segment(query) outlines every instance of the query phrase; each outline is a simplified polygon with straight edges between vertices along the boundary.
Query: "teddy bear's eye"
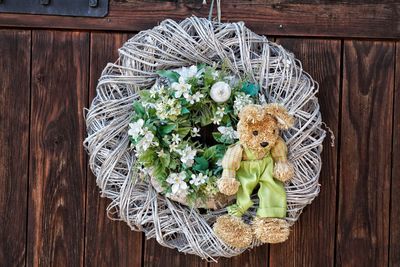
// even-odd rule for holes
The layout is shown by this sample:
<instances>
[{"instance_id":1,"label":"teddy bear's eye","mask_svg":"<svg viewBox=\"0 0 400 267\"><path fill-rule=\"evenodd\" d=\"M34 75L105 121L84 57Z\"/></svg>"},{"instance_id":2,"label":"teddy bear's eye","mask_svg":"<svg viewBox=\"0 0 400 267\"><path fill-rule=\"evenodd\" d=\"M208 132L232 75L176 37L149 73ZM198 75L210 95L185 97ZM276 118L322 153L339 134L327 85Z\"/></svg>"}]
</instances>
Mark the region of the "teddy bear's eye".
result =
<instances>
[{"instance_id":1,"label":"teddy bear's eye","mask_svg":"<svg viewBox=\"0 0 400 267\"><path fill-rule=\"evenodd\" d=\"M253 135L256 136L258 135L258 131L253 131Z\"/></svg>"}]
</instances>

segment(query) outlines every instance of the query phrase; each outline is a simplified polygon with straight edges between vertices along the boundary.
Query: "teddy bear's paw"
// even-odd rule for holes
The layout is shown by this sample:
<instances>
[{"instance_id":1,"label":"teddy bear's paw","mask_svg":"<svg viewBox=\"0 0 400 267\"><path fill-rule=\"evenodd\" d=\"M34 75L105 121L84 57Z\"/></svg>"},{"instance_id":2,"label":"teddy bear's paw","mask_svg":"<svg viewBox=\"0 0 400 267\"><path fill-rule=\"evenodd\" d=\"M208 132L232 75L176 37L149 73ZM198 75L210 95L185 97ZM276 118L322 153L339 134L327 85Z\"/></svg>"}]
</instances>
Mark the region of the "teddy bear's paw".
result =
<instances>
[{"instance_id":1,"label":"teddy bear's paw","mask_svg":"<svg viewBox=\"0 0 400 267\"><path fill-rule=\"evenodd\" d=\"M273 174L275 178L283 182L289 181L294 175L294 168L292 164L288 161L283 161L279 162L276 162L274 167L274 171Z\"/></svg>"},{"instance_id":2,"label":"teddy bear's paw","mask_svg":"<svg viewBox=\"0 0 400 267\"><path fill-rule=\"evenodd\" d=\"M283 219L275 218L262 218L256 217L252 224L253 233L257 239L264 243L280 243L285 241L288 239L290 232L290 227L287 221Z\"/></svg>"},{"instance_id":3,"label":"teddy bear's paw","mask_svg":"<svg viewBox=\"0 0 400 267\"><path fill-rule=\"evenodd\" d=\"M220 192L228 196L236 194L240 185L240 184L236 179L232 178L222 178L217 181L218 188Z\"/></svg>"},{"instance_id":4,"label":"teddy bear's paw","mask_svg":"<svg viewBox=\"0 0 400 267\"><path fill-rule=\"evenodd\" d=\"M247 248L251 244L253 236L252 235L252 231L251 226L243 222L241 218L235 216L227 215L222 215L224 216L218 217L213 227L215 233L222 241L231 246L237 248Z\"/></svg>"}]
</instances>

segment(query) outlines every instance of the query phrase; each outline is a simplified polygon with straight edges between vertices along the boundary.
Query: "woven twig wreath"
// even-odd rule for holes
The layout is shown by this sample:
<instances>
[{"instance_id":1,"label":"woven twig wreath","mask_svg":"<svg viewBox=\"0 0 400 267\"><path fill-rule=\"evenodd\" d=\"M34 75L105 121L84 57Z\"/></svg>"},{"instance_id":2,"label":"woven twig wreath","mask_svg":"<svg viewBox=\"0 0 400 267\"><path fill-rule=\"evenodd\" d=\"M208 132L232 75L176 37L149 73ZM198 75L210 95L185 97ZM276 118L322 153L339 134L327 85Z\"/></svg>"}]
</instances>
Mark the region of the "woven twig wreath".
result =
<instances>
[{"instance_id":1,"label":"woven twig wreath","mask_svg":"<svg viewBox=\"0 0 400 267\"><path fill-rule=\"evenodd\" d=\"M313 200L319 192L318 180L321 167L322 142L325 137L317 98L318 84L306 73L302 70L301 64L294 56L279 45L270 41L264 36L257 35L245 27L243 23L219 23L200 18L192 17L178 23L172 20L165 20L151 30L142 31L125 43L119 51L119 59L113 64L109 63L103 71L97 87L97 94L86 116L88 137L85 141L85 146L90 156L90 166L97 179L97 185L101 188L102 196L112 199L108 209L108 214L111 218L125 221L134 230L143 231L148 238L155 238L163 246L175 248L184 253L196 254L205 259L213 260L217 257L231 257L242 253L245 249L235 249L224 244L213 232L212 225L218 216L226 213L226 208L201 214L198 210L175 202L158 193L149 181L132 178L138 173L132 167L135 160L134 152L130 148L129 138L127 133L133 110L132 103L139 98L138 91L151 88L157 77L156 71L160 69L169 69L201 63L210 64L224 60L233 74L240 75L246 74L259 83L261 91L267 102L283 104L296 120L296 124L292 129L282 134L289 148L289 158L295 167L295 177L285 187L287 194L287 221L292 225L298 218L303 208ZM249 248L260 245L255 239Z\"/></svg>"}]
</instances>

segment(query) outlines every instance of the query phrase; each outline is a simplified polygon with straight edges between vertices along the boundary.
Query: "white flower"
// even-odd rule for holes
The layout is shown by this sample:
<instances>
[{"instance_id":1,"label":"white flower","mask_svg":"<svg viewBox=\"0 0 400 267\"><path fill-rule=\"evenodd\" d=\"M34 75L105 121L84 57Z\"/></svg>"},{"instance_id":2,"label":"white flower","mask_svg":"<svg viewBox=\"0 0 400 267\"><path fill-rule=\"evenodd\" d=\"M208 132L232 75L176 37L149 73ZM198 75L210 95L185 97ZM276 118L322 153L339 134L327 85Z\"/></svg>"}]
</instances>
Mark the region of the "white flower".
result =
<instances>
[{"instance_id":1,"label":"white flower","mask_svg":"<svg viewBox=\"0 0 400 267\"><path fill-rule=\"evenodd\" d=\"M243 107L249 104L252 104L253 102L253 101L248 94L241 93L235 97L233 108L234 108L234 113L235 115L239 114L239 113Z\"/></svg>"},{"instance_id":2,"label":"white flower","mask_svg":"<svg viewBox=\"0 0 400 267\"><path fill-rule=\"evenodd\" d=\"M176 144L180 144L179 143L181 140L178 134L172 134L172 143Z\"/></svg>"},{"instance_id":3,"label":"white flower","mask_svg":"<svg viewBox=\"0 0 400 267\"><path fill-rule=\"evenodd\" d=\"M142 132L142 128L144 124L144 120L143 119L139 119L139 120L133 123L129 123L129 127L128 134L129 135L133 138L135 139L139 137L139 136Z\"/></svg>"},{"instance_id":4,"label":"white flower","mask_svg":"<svg viewBox=\"0 0 400 267\"><path fill-rule=\"evenodd\" d=\"M196 102L200 102L201 98L205 97L204 96L202 93L198 92L196 92L193 96L193 100Z\"/></svg>"},{"instance_id":5,"label":"white flower","mask_svg":"<svg viewBox=\"0 0 400 267\"><path fill-rule=\"evenodd\" d=\"M193 165L195 156L196 156L197 151L196 149L192 149L189 145L185 145L187 146L182 150L178 150L180 151L178 152L181 156L181 162L187 166L187 167L191 167Z\"/></svg>"},{"instance_id":6,"label":"white flower","mask_svg":"<svg viewBox=\"0 0 400 267\"><path fill-rule=\"evenodd\" d=\"M137 143L136 148L136 149L138 152L145 151L151 146L157 146L159 145L158 142L152 140L154 139L154 134L150 131L145 128L144 131L144 137Z\"/></svg>"},{"instance_id":7,"label":"white flower","mask_svg":"<svg viewBox=\"0 0 400 267\"><path fill-rule=\"evenodd\" d=\"M194 137L200 137L200 133L199 135L200 129L196 127L193 127L191 131L191 136Z\"/></svg>"},{"instance_id":8,"label":"white flower","mask_svg":"<svg viewBox=\"0 0 400 267\"><path fill-rule=\"evenodd\" d=\"M219 125L221 123L222 119L218 117L214 117L212 118L213 124Z\"/></svg>"},{"instance_id":9,"label":"white flower","mask_svg":"<svg viewBox=\"0 0 400 267\"><path fill-rule=\"evenodd\" d=\"M222 159L223 158L219 159L218 160L216 163L217 166L222 167Z\"/></svg>"},{"instance_id":10,"label":"white flower","mask_svg":"<svg viewBox=\"0 0 400 267\"><path fill-rule=\"evenodd\" d=\"M170 151L171 152L178 152L178 145L174 143L172 143L169 145Z\"/></svg>"},{"instance_id":11,"label":"white flower","mask_svg":"<svg viewBox=\"0 0 400 267\"><path fill-rule=\"evenodd\" d=\"M213 73L211 74L214 80L218 78L219 74L219 72L215 70L216 71L211 72Z\"/></svg>"},{"instance_id":12,"label":"white flower","mask_svg":"<svg viewBox=\"0 0 400 267\"><path fill-rule=\"evenodd\" d=\"M231 93L231 89L229 85L226 83L222 81L218 81L220 82L216 82L211 88L210 92L210 96L215 102L220 103L226 102L230 97Z\"/></svg>"},{"instance_id":13,"label":"white flower","mask_svg":"<svg viewBox=\"0 0 400 267\"><path fill-rule=\"evenodd\" d=\"M186 83L183 77L180 77L179 79L179 83L176 82L172 83L171 87L174 91L175 89L175 95L174 93L175 98L179 98L183 95L186 99L189 96L191 85Z\"/></svg>"},{"instance_id":14,"label":"white flower","mask_svg":"<svg viewBox=\"0 0 400 267\"><path fill-rule=\"evenodd\" d=\"M237 76L231 75L232 76L227 76L223 79L232 87L236 86L238 84L239 80Z\"/></svg>"},{"instance_id":15,"label":"white flower","mask_svg":"<svg viewBox=\"0 0 400 267\"><path fill-rule=\"evenodd\" d=\"M220 133L226 138L231 139L238 139L239 137L238 132L236 131L231 127L229 127L221 126L217 128Z\"/></svg>"},{"instance_id":16,"label":"white flower","mask_svg":"<svg viewBox=\"0 0 400 267\"><path fill-rule=\"evenodd\" d=\"M175 194L181 191L182 191L186 190L188 186L184 180L186 177L186 176L185 172L182 172L178 173L171 173L168 177L166 181L173 186L171 187L172 191L172 194Z\"/></svg>"},{"instance_id":17,"label":"white flower","mask_svg":"<svg viewBox=\"0 0 400 267\"><path fill-rule=\"evenodd\" d=\"M191 104L193 104L197 102L199 102L202 100L200 99L204 97L204 95L199 92L197 92L193 95L189 95L185 96L186 100Z\"/></svg>"},{"instance_id":18,"label":"white flower","mask_svg":"<svg viewBox=\"0 0 400 267\"><path fill-rule=\"evenodd\" d=\"M225 108L223 107L218 107L216 112L213 118L212 119L214 124L219 125L222 120L223 117L225 113Z\"/></svg>"},{"instance_id":19,"label":"white flower","mask_svg":"<svg viewBox=\"0 0 400 267\"><path fill-rule=\"evenodd\" d=\"M157 152L156 152L158 156L159 158L160 156L160 158L165 156L167 154L163 151L165 150L161 150Z\"/></svg>"},{"instance_id":20,"label":"white flower","mask_svg":"<svg viewBox=\"0 0 400 267\"><path fill-rule=\"evenodd\" d=\"M224 116L225 112L225 108L223 107L217 107L216 116L217 114L217 116L222 118Z\"/></svg>"},{"instance_id":21,"label":"white flower","mask_svg":"<svg viewBox=\"0 0 400 267\"><path fill-rule=\"evenodd\" d=\"M203 69L199 71L196 65L193 65L188 68L189 67L183 67L179 69L176 70L176 72L180 74L180 78L181 77L186 81L191 78L196 77L196 78L200 77L200 76L204 70Z\"/></svg>"},{"instance_id":22,"label":"white flower","mask_svg":"<svg viewBox=\"0 0 400 267\"><path fill-rule=\"evenodd\" d=\"M156 84L154 84L149 91L150 95L151 98L155 98L158 92L158 85Z\"/></svg>"},{"instance_id":23,"label":"white flower","mask_svg":"<svg viewBox=\"0 0 400 267\"><path fill-rule=\"evenodd\" d=\"M190 179L189 183L194 185L196 186L199 186L205 183L208 178L208 176L206 175L204 175L201 173L197 175L193 174L191 176L191 181Z\"/></svg>"}]
</instances>

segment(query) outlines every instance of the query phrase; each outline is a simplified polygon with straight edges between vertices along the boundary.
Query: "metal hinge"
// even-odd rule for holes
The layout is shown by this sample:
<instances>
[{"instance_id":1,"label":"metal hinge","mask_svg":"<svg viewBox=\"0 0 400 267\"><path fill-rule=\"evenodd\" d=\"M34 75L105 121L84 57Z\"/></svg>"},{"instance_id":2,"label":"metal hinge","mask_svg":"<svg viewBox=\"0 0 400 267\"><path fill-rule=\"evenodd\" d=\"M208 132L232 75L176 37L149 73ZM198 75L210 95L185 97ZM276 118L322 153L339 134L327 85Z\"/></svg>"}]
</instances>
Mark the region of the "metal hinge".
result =
<instances>
[{"instance_id":1,"label":"metal hinge","mask_svg":"<svg viewBox=\"0 0 400 267\"><path fill-rule=\"evenodd\" d=\"M18 13L39 14L50 15L71 16L94 17L103 17L107 15L108 11L108 0L25 0L21 1L11 0L0 0L0 13Z\"/></svg>"}]
</instances>

